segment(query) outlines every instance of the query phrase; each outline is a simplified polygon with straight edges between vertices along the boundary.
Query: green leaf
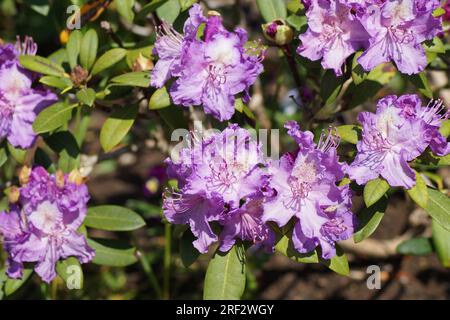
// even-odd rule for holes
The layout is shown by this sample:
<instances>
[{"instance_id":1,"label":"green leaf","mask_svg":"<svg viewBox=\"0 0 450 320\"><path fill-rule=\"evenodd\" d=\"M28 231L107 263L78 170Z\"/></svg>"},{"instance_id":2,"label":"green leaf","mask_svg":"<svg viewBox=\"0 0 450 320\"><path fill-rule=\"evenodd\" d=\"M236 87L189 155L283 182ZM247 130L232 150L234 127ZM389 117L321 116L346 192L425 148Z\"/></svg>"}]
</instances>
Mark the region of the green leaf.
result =
<instances>
[{"instance_id":1,"label":"green leaf","mask_svg":"<svg viewBox=\"0 0 450 320\"><path fill-rule=\"evenodd\" d=\"M59 276L63 279L66 284L67 287L73 289L79 289L83 288L84 276L83 274L81 265L77 258L73 257L69 257L69 258L57 262L56 267L56 271ZM71 276L74 276L74 271L77 270L80 272L79 274L81 278L79 283L80 287L73 287L73 284L71 282Z\"/></svg>"},{"instance_id":2,"label":"green leaf","mask_svg":"<svg viewBox=\"0 0 450 320\"><path fill-rule=\"evenodd\" d=\"M296 31L300 31L303 27L307 25L307 18L304 16L293 15L295 14L291 15L290 15L286 20L288 24L294 28L295 28Z\"/></svg>"},{"instance_id":3,"label":"green leaf","mask_svg":"<svg viewBox=\"0 0 450 320\"><path fill-rule=\"evenodd\" d=\"M150 13L154 12L155 11L161 6L169 0L154 0L144 5L138 14L138 18L141 18L146 16Z\"/></svg>"},{"instance_id":4,"label":"green leaf","mask_svg":"<svg viewBox=\"0 0 450 320\"><path fill-rule=\"evenodd\" d=\"M384 85L388 84L397 73L397 71L392 65L386 63L382 64L381 64L370 71L368 75L367 80L370 80L378 82L379 84Z\"/></svg>"},{"instance_id":5,"label":"green leaf","mask_svg":"<svg viewBox=\"0 0 450 320\"><path fill-rule=\"evenodd\" d=\"M35 153L34 160L34 164L37 165L44 167L48 172L50 168L51 170L52 164L53 166L52 161L50 158L43 149L39 148L37 148Z\"/></svg>"},{"instance_id":6,"label":"green leaf","mask_svg":"<svg viewBox=\"0 0 450 320\"><path fill-rule=\"evenodd\" d=\"M419 92L425 96L430 99L433 99L433 93L429 85L428 80L425 73L421 72L420 74L416 74L414 75L408 76L408 78L411 82L419 91Z\"/></svg>"},{"instance_id":7,"label":"green leaf","mask_svg":"<svg viewBox=\"0 0 450 320\"><path fill-rule=\"evenodd\" d=\"M342 249L336 244L336 254L332 259L328 260L327 260L320 258L320 262L326 266L331 270L341 275L348 276L350 271L348 261L346 256Z\"/></svg>"},{"instance_id":8,"label":"green leaf","mask_svg":"<svg viewBox=\"0 0 450 320\"><path fill-rule=\"evenodd\" d=\"M101 56L99 58L95 63L92 69L92 75L95 75L101 72L114 65L120 61L125 57L127 53L126 49L119 48L115 48L106 52Z\"/></svg>"},{"instance_id":9,"label":"green leaf","mask_svg":"<svg viewBox=\"0 0 450 320\"><path fill-rule=\"evenodd\" d=\"M130 86L136 87L135 86L139 87L148 88L150 85L150 72L146 71L139 71L137 72L132 72L117 76L111 79L111 82L118 84Z\"/></svg>"},{"instance_id":10,"label":"green leaf","mask_svg":"<svg viewBox=\"0 0 450 320\"><path fill-rule=\"evenodd\" d=\"M261 14L265 20L266 22L270 22L276 19L286 19L287 13L287 9L284 0L257 0L257 5Z\"/></svg>"},{"instance_id":11,"label":"green leaf","mask_svg":"<svg viewBox=\"0 0 450 320\"><path fill-rule=\"evenodd\" d=\"M448 137L450 134L450 120L444 120L446 121L442 121L441 126L439 130L439 131L444 137Z\"/></svg>"},{"instance_id":12,"label":"green leaf","mask_svg":"<svg viewBox=\"0 0 450 320\"><path fill-rule=\"evenodd\" d=\"M4 283L6 282L7 278L5 271L5 267L4 267L0 269L0 300L2 300L4 296Z\"/></svg>"},{"instance_id":13,"label":"green leaf","mask_svg":"<svg viewBox=\"0 0 450 320\"><path fill-rule=\"evenodd\" d=\"M365 208L358 216L358 227L355 232L353 238L355 243L361 242L371 236L377 228L381 221L384 216L387 206L387 198L385 197L369 208Z\"/></svg>"},{"instance_id":14,"label":"green leaf","mask_svg":"<svg viewBox=\"0 0 450 320\"><path fill-rule=\"evenodd\" d=\"M156 11L159 18L171 24L173 24L176 19L178 16L181 10L181 8L179 0L168 0L157 8Z\"/></svg>"},{"instance_id":15,"label":"green leaf","mask_svg":"<svg viewBox=\"0 0 450 320\"><path fill-rule=\"evenodd\" d=\"M295 14L296 13L300 10L304 8L303 2L295 0L290 0L287 4L287 9L291 12Z\"/></svg>"},{"instance_id":16,"label":"green leaf","mask_svg":"<svg viewBox=\"0 0 450 320\"><path fill-rule=\"evenodd\" d=\"M445 14L446 12L446 11L443 7L439 7L434 10L432 15L434 16L432 17L439 17Z\"/></svg>"},{"instance_id":17,"label":"green leaf","mask_svg":"<svg viewBox=\"0 0 450 320\"><path fill-rule=\"evenodd\" d=\"M170 97L165 86L161 88L156 90L151 97L149 102L149 106L150 110L155 110L165 108L170 106L171 102Z\"/></svg>"},{"instance_id":18,"label":"green leaf","mask_svg":"<svg viewBox=\"0 0 450 320\"><path fill-rule=\"evenodd\" d=\"M281 236L277 234L277 238L275 247L275 251L289 258L294 261L304 263L319 263L319 258L317 253L315 250L308 253L303 254L298 252L294 247L291 238L291 233L288 235L283 235Z\"/></svg>"},{"instance_id":19,"label":"green leaf","mask_svg":"<svg viewBox=\"0 0 450 320\"><path fill-rule=\"evenodd\" d=\"M334 102L338 96L342 88L344 81L344 77L336 77L335 73L331 70L327 70L324 75L321 81L320 95L324 101L324 105L329 105Z\"/></svg>"},{"instance_id":20,"label":"green leaf","mask_svg":"<svg viewBox=\"0 0 450 320\"><path fill-rule=\"evenodd\" d=\"M115 1L118 12L127 22L133 22L135 14L133 9L135 4L135 0L117 0Z\"/></svg>"},{"instance_id":21,"label":"green leaf","mask_svg":"<svg viewBox=\"0 0 450 320\"><path fill-rule=\"evenodd\" d=\"M64 70L61 66L46 58L40 56L34 55L22 55L19 57L19 61L22 66L27 69L33 71L46 75L54 76L59 77L64 77Z\"/></svg>"},{"instance_id":22,"label":"green leaf","mask_svg":"<svg viewBox=\"0 0 450 320\"><path fill-rule=\"evenodd\" d=\"M190 8L193 4L197 2L199 0L179 0L180 5L181 7L181 11L184 11Z\"/></svg>"},{"instance_id":23,"label":"green leaf","mask_svg":"<svg viewBox=\"0 0 450 320\"><path fill-rule=\"evenodd\" d=\"M367 207L369 207L378 201L389 189L389 185L385 180L381 178L377 178L368 182L364 188L364 190L363 194L365 203Z\"/></svg>"},{"instance_id":24,"label":"green leaf","mask_svg":"<svg viewBox=\"0 0 450 320\"><path fill-rule=\"evenodd\" d=\"M429 196L428 195L428 189L426 184L420 173L416 172L416 185L412 188L408 190L406 190L409 195L420 207L425 208L426 208L428 201Z\"/></svg>"},{"instance_id":25,"label":"green leaf","mask_svg":"<svg viewBox=\"0 0 450 320\"><path fill-rule=\"evenodd\" d=\"M68 123L72 116L72 110L78 105L69 105L64 102L58 102L46 108L39 113L33 125L33 129L36 134L41 134L47 132L53 131Z\"/></svg>"},{"instance_id":26,"label":"green leaf","mask_svg":"<svg viewBox=\"0 0 450 320\"><path fill-rule=\"evenodd\" d=\"M8 160L7 153L4 147L1 147L0 150L0 167L2 167L6 162Z\"/></svg>"},{"instance_id":27,"label":"green leaf","mask_svg":"<svg viewBox=\"0 0 450 320\"><path fill-rule=\"evenodd\" d=\"M367 78L369 73L364 70L357 60L361 56L363 52L359 50L354 56L352 63L352 78L355 85L359 85L360 84Z\"/></svg>"},{"instance_id":28,"label":"green leaf","mask_svg":"<svg viewBox=\"0 0 450 320\"><path fill-rule=\"evenodd\" d=\"M77 64L79 54L81 49L81 45L83 36L80 30L73 30L70 35L68 41L66 45L66 49L70 66L72 70Z\"/></svg>"},{"instance_id":29,"label":"green leaf","mask_svg":"<svg viewBox=\"0 0 450 320\"><path fill-rule=\"evenodd\" d=\"M396 250L399 254L406 255L410 255L419 256L428 254L434 251L431 242L429 238L425 238L421 237L419 238L415 238L408 240L405 241L399 245L396 249Z\"/></svg>"},{"instance_id":30,"label":"green leaf","mask_svg":"<svg viewBox=\"0 0 450 320\"><path fill-rule=\"evenodd\" d=\"M444 229L450 231L450 198L444 194L436 190L428 188L429 198L428 203L425 209L431 217L435 219Z\"/></svg>"},{"instance_id":31,"label":"green leaf","mask_svg":"<svg viewBox=\"0 0 450 320\"><path fill-rule=\"evenodd\" d=\"M126 62L129 68L132 69L137 59L141 56L145 58L151 59L152 55L153 45L150 45L139 48L127 50L126 57Z\"/></svg>"},{"instance_id":32,"label":"green leaf","mask_svg":"<svg viewBox=\"0 0 450 320\"><path fill-rule=\"evenodd\" d=\"M145 222L140 215L129 209L123 207L112 205L104 205L102 206L90 207L84 222L85 226L102 230L113 231L130 231L138 229L145 226Z\"/></svg>"},{"instance_id":33,"label":"green leaf","mask_svg":"<svg viewBox=\"0 0 450 320\"><path fill-rule=\"evenodd\" d=\"M172 105L169 107L165 108L157 110L157 111L160 116L164 121L170 128L171 129L183 128L187 128L188 125L183 112L182 108Z\"/></svg>"},{"instance_id":34,"label":"green leaf","mask_svg":"<svg viewBox=\"0 0 450 320\"><path fill-rule=\"evenodd\" d=\"M94 63L96 59L98 47L98 37L97 32L93 29L89 29L84 35L82 39L80 51L80 62L82 67L87 70L90 70Z\"/></svg>"},{"instance_id":35,"label":"green leaf","mask_svg":"<svg viewBox=\"0 0 450 320\"><path fill-rule=\"evenodd\" d=\"M90 107L92 107L95 101L96 97L96 92L91 88L83 88L76 93L76 96L79 102Z\"/></svg>"},{"instance_id":36,"label":"green leaf","mask_svg":"<svg viewBox=\"0 0 450 320\"><path fill-rule=\"evenodd\" d=\"M360 131L361 133L361 129L359 126L353 125L344 125L336 127L338 136L339 135L340 139L346 142L353 144L357 144L358 140L358 135Z\"/></svg>"},{"instance_id":37,"label":"green leaf","mask_svg":"<svg viewBox=\"0 0 450 320\"><path fill-rule=\"evenodd\" d=\"M438 257L440 261L443 266L449 268L450 266L450 231L447 230L440 226L438 222L433 219L432 224L432 238L435 250L436 250Z\"/></svg>"},{"instance_id":38,"label":"green leaf","mask_svg":"<svg viewBox=\"0 0 450 320\"><path fill-rule=\"evenodd\" d=\"M21 279L14 279L8 278L5 283L4 287L4 291L6 296L10 296L22 287L30 277L33 273L33 269L28 267L25 267L23 271L23 275Z\"/></svg>"},{"instance_id":39,"label":"green leaf","mask_svg":"<svg viewBox=\"0 0 450 320\"><path fill-rule=\"evenodd\" d=\"M384 87L379 81L372 80L368 78L364 81L358 85L351 83L347 91L346 96L350 101L348 109L352 109L371 99L375 97L379 91Z\"/></svg>"},{"instance_id":40,"label":"green leaf","mask_svg":"<svg viewBox=\"0 0 450 320\"><path fill-rule=\"evenodd\" d=\"M190 230L186 230L183 234L180 241L180 257L184 267L189 268L197 259L200 255L200 252L194 247L192 243L196 239Z\"/></svg>"},{"instance_id":41,"label":"green leaf","mask_svg":"<svg viewBox=\"0 0 450 320\"><path fill-rule=\"evenodd\" d=\"M44 16L47 16L50 10L50 5L48 0L27 0L26 4L30 6L34 11Z\"/></svg>"},{"instance_id":42,"label":"green leaf","mask_svg":"<svg viewBox=\"0 0 450 320\"><path fill-rule=\"evenodd\" d=\"M69 78L63 77L48 76L44 76L39 79L39 82L45 85L63 90L73 87L73 83L72 82Z\"/></svg>"},{"instance_id":43,"label":"green leaf","mask_svg":"<svg viewBox=\"0 0 450 320\"><path fill-rule=\"evenodd\" d=\"M98 239L100 238L92 239L88 238L87 241L89 246L95 250L95 256L92 262L95 264L102 265L117 267L125 267L133 264L137 262L136 249L132 246L119 240L105 239Z\"/></svg>"},{"instance_id":44,"label":"green leaf","mask_svg":"<svg viewBox=\"0 0 450 320\"><path fill-rule=\"evenodd\" d=\"M104 123L100 133L100 142L105 152L108 152L118 145L130 130L135 120L138 113L138 105L123 107L112 113L110 117Z\"/></svg>"},{"instance_id":45,"label":"green leaf","mask_svg":"<svg viewBox=\"0 0 450 320\"><path fill-rule=\"evenodd\" d=\"M242 246L238 246L234 245L228 252L224 253L218 250L216 252L210 261L206 273L204 287L204 300L237 300L241 298L245 289L246 277L245 253Z\"/></svg>"},{"instance_id":46,"label":"green leaf","mask_svg":"<svg viewBox=\"0 0 450 320\"><path fill-rule=\"evenodd\" d=\"M59 155L58 168L66 173L70 173L74 169L79 168L80 154L80 149L78 144L74 136L68 131L59 131L45 138L45 140L48 146Z\"/></svg>"},{"instance_id":47,"label":"green leaf","mask_svg":"<svg viewBox=\"0 0 450 320\"><path fill-rule=\"evenodd\" d=\"M20 149L22 148L17 148L13 146L9 143L7 143L7 149L9 153L13 158L14 160L20 164L24 164L27 151L28 150Z\"/></svg>"},{"instance_id":48,"label":"green leaf","mask_svg":"<svg viewBox=\"0 0 450 320\"><path fill-rule=\"evenodd\" d=\"M445 46L441 39L437 36L430 41L428 41L424 42L424 47L427 52L436 53L445 53L446 51Z\"/></svg>"}]
</instances>

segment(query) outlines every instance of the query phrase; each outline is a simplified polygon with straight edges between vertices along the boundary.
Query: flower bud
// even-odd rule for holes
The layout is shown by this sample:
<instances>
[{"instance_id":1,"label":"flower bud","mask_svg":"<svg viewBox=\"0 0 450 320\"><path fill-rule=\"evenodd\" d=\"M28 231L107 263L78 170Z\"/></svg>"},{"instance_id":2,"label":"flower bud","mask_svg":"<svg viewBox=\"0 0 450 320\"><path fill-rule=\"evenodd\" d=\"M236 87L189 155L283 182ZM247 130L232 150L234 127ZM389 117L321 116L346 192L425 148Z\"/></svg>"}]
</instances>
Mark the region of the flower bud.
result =
<instances>
[{"instance_id":1,"label":"flower bud","mask_svg":"<svg viewBox=\"0 0 450 320\"><path fill-rule=\"evenodd\" d=\"M78 87L86 83L89 77L89 72L80 66L78 65L76 66L75 66L70 75L70 78L74 84L74 85Z\"/></svg>"},{"instance_id":2,"label":"flower bud","mask_svg":"<svg viewBox=\"0 0 450 320\"><path fill-rule=\"evenodd\" d=\"M31 168L27 166L23 166L20 171L19 174L19 181L21 185L25 185L29 182L29 178L31 174Z\"/></svg>"},{"instance_id":3,"label":"flower bud","mask_svg":"<svg viewBox=\"0 0 450 320\"><path fill-rule=\"evenodd\" d=\"M266 38L270 41L274 43L279 46L283 46L290 43L293 39L294 35L292 28L287 25L283 20L277 19L272 22L262 25L263 32Z\"/></svg>"},{"instance_id":4,"label":"flower bud","mask_svg":"<svg viewBox=\"0 0 450 320\"><path fill-rule=\"evenodd\" d=\"M17 186L13 186L8 190L7 195L9 203L13 204L18 202L20 197L20 190Z\"/></svg>"}]
</instances>

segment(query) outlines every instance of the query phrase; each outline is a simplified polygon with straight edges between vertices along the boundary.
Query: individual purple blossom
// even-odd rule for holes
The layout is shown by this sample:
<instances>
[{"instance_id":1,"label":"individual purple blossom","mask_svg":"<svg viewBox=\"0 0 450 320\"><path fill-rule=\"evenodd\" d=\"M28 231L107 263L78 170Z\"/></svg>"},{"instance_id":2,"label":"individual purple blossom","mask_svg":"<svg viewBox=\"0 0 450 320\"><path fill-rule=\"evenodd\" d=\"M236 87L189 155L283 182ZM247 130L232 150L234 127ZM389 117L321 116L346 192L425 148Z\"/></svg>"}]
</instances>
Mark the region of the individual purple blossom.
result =
<instances>
[{"instance_id":1,"label":"individual purple blossom","mask_svg":"<svg viewBox=\"0 0 450 320\"><path fill-rule=\"evenodd\" d=\"M237 238L246 241L256 244L262 244L268 251L272 250L275 238L273 232L268 225L264 223L262 219L263 213L263 198L261 192L261 199L256 197L247 201L240 207L223 214L220 221L223 226L223 230L220 236L220 242L221 244L219 248L222 252L228 251L235 243Z\"/></svg>"},{"instance_id":2,"label":"individual purple blossom","mask_svg":"<svg viewBox=\"0 0 450 320\"><path fill-rule=\"evenodd\" d=\"M265 173L260 166L263 162L262 153L260 147L247 131L236 125L231 125L222 132L215 133L206 138L195 138L192 146L182 149L178 160L166 159L169 177L178 179L180 191L175 191L164 199L163 207L164 213L169 222L177 224L188 224L197 239L193 244L200 252L205 253L211 244L217 241L221 242L221 250L226 251L234 244L235 239L248 240L255 242L263 242L269 239L269 232L261 220L261 207L262 189L267 180ZM218 236L212 231L210 223L214 221L223 226L223 232Z\"/></svg>"},{"instance_id":3,"label":"individual purple blossom","mask_svg":"<svg viewBox=\"0 0 450 320\"><path fill-rule=\"evenodd\" d=\"M206 22L206 18L203 16L201 8L199 5L194 5L189 12L189 16L184 25L184 35L178 32L169 24L163 21L161 25L157 27L157 39L152 53L160 58L152 71L151 78L151 86L158 88L161 88L165 84L167 80L174 76L178 76L182 70L181 59L184 48L187 44L189 42L195 39L197 30L201 24Z\"/></svg>"},{"instance_id":4,"label":"individual purple blossom","mask_svg":"<svg viewBox=\"0 0 450 320\"><path fill-rule=\"evenodd\" d=\"M178 33L168 24L164 23L155 45L155 53L159 59L152 73L152 86L160 88L170 78L177 78L170 89L170 94L174 103L185 106L198 105L203 105L205 112L222 121L230 119L234 113L235 96L242 93L244 100L248 100L248 90L263 69L261 55L253 54L244 48L247 41L247 32L239 27L232 33L223 28L221 16L211 15L207 18L202 15L200 4L194 4L189 13L190 17L186 22L184 28L184 35ZM201 24L205 25L202 39L197 37L197 32Z\"/></svg>"},{"instance_id":5,"label":"individual purple blossom","mask_svg":"<svg viewBox=\"0 0 450 320\"><path fill-rule=\"evenodd\" d=\"M51 92L40 87L31 86L38 75L25 69L20 66L18 58L20 54L34 55L37 50L37 46L30 37L26 37L23 43L18 39L16 45L8 44L0 46L0 139L6 138L13 147L27 148L31 147L36 138L32 125L38 113L43 109L56 101L57 97Z\"/></svg>"},{"instance_id":6,"label":"individual purple blossom","mask_svg":"<svg viewBox=\"0 0 450 320\"><path fill-rule=\"evenodd\" d=\"M9 212L0 212L0 232L5 244L5 249L8 253L8 266L7 275L12 278L22 278L24 263L36 263L34 269L44 282L50 283L56 276L55 264L60 260L75 256L82 263L86 263L92 260L95 254L94 250L89 247L86 241L85 236L77 231L83 222L87 212L87 204L89 197L86 185L72 182L70 176L61 174L49 175L43 167L37 167L32 170L28 183L19 188L20 195L19 202L10 206Z\"/></svg>"},{"instance_id":7,"label":"individual purple blossom","mask_svg":"<svg viewBox=\"0 0 450 320\"><path fill-rule=\"evenodd\" d=\"M336 151L338 139L331 131L328 136L322 135L321 139L317 145L313 142L313 134L308 131L304 132L300 130L298 124L292 121L286 124L289 133L298 144L299 149L296 154L290 153L284 154L279 161L274 162L268 166L271 177L268 188L273 188L273 196L266 199L264 206L263 221L273 221L280 227L287 225L294 216L295 222L292 234L293 246L301 253L308 253L320 245L323 259L330 259L336 254L335 243L341 240L348 239L352 235L356 225L355 217L351 211L351 192L348 185L339 187L335 184L344 177L344 165L338 162Z\"/></svg>"},{"instance_id":8,"label":"individual purple blossom","mask_svg":"<svg viewBox=\"0 0 450 320\"><path fill-rule=\"evenodd\" d=\"M349 176L359 184L365 184L381 175L392 186L400 186L410 190L415 184L415 173L410 167L408 163L422 154L425 149L429 146L433 152L440 156L450 154L450 147L445 138L439 132L442 120L448 118L449 112L445 112L442 102L431 102L429 106L423 108L418 95L405 95L400 97L394 96L388 96L380 100L377 107L376 113L364 112L359 114L358 119L362 126L362 140L357 143L358 154L348 170Z\"/></svg>"},{"instance_id":9,"label":"individual purple blossom","mask_svg":"<svg viewBox=\"0 0 450 320\"><path fill-rule=\"evenodd\" d=\"M407 74L416 74L424 70L427 64L425 51L421 44L426 40L430 40L440 32L442 28L440 18L434 18L432 14L437 5L439 5L439 1L409 0L393 0L386 1L382 4L373 4L368 7L366 14L361 20L365 28L370 35L370 45L368 48L358 60L362 67L368 72L380 64L391 61L395 62L400 72Z\"/></svg>"},{"instance_id":10,"label":"individual purple blossom","mask_svg":"<svg viewBox=\"0 0 450 320\"><path fill-rule=\"evenodd\" d=\"M322 65L325 69L333 69L338 76L342 75L342 66L347 58L352 54L365 45L369 36L355 14L352 10L352 6L343 0L330 1L328 0L311 0L306 14L308 21L308 29L305 34L300 35L301 44L297 50L298 54L311 60L315 61L323 58Z\"/></svg>"}]
</instances>

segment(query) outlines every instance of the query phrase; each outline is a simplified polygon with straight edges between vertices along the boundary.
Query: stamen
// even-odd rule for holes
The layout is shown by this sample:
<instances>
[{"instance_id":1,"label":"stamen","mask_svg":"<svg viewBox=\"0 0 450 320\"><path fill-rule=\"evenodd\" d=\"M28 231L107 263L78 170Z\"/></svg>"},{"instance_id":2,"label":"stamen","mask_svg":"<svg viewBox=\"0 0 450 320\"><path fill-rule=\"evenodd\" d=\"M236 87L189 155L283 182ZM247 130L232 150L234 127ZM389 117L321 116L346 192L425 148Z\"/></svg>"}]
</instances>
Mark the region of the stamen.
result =
<instances>
[{"instance_id":1,"label":"stamen","mask_svg":"<svg viewBox=\"0 0 450 320\"><path fill-rule=\"evenodd\" d=\"M17 39L15 47L19 52L19 54L26 55L35 55L37 52L37 45L33 40L31 37L26 36L23 42L21 42L20 36L17 36L16 40Z\"/></svg>"},{"instance_id":2,"label":"stamen","mask_svg":"<svg viewBox=\"0 0 450 320\"><path fill-rule=\"evenodd\" d=\"M337 133L337 129L333 127L330 126L328 129L328 133L326 135L323 129L319 141L317 145L317 149L323 152L327 152L332 148L336 148L339 146L340 142L340 138L338 134Z\"/></svg>"},{"instance_id":3,"label":"stamen","mask_svg":"<svg viewBox=\"0 0 450 320\"><path fill-rule=\"evenodd\" d=\"M448 119L450 116L450 111L445 109L446 108L443 101L439 99L435 99L437 100L431 100L427 106L428 107L422 108L422 113L418 116L421 118L428 124L429 124L434 121L442 121ZM441 112L445 111L443 114Z\"/></svg>"},{"instance_id":4,"label":"stamen","mask_svg":"<svg viewBox=\"0 0 450 320\"><path fill-rule=\"evenodd\" d=\"M168 23L164 21L160 25L156 27L156 30L157 38L163 40L167 46L175 50L178 50L181 46L183 42L183 35L178 32Z\"/></svg>"}]
</instances>

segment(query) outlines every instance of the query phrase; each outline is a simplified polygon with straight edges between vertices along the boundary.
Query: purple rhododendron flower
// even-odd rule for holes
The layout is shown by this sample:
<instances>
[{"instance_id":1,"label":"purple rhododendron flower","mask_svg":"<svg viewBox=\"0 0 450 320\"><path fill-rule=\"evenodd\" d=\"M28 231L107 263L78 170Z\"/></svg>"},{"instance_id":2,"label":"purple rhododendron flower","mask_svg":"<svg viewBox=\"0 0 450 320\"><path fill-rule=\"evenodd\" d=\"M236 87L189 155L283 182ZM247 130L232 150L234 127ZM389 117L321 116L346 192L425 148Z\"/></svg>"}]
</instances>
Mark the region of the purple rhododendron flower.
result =
<instances>
[{"instance_id":1,"label":"purple rhododendron flower","mask_svg":"<svg viewBox=\"0 0 450 320\"><path fill-rule=\"evenodd\" d=\"M5 248L8 253L8 276L12 278L22 278L23 263L35 262L35 270L43 280L48 283L56 277L55 264L61 259L75 257L82 263L86 263L92 260L95 254L94 250L89 247L83 234L77 231L83 222L87 212L87 204L89 197L86 185L71 182L68 175L49 175L43 167L37 167L32 170L28 183L19 189L20 195L19 203L11 206L9 212L0 212L0 234L4 238Z\"/></svg>"},{"instance_id":2,"label":"purple rhododendron flower","mask_svg":"<svg viewBox=\"0 0 450 320\"><path fill-rule=\"evenodd\" d=\"M301 45L297 50L298 54L314 61L323 58L322 65L325 69L333 69L338 76L342 75L342 66L346 59L364 45L368 39L368 35L360 22L351 11L352 6L341 0L332 1L322 0L312 0L306 13L308 20L308 29L305 34L300 35Z\"/></svg>"},{"instance_id":3,"label":"purple rhododendron flower","mask_svg":"<svg viewBox=\"0 0 450 320\"><path fill-rule=\"evenodd\" d=\"M262 199L253 198L255 199L248 200L245 204L238 208L230 211L222 216L221 221L224 227L220 237L221 245L219 249L224 252L229 250L235 243L237 238L255 243L262 243L270 250L274 242L274 234L271 230L262 220L263 212Z\"/></svg>"},{"instance_id":4,"label":"purple rhododendron flower","mask_svg":"<svg viewBox=\"0 0 450 320\"><path fill-rule=\"evenodd\" d=\"M427 64L427 61L424 48L420 44L426 40L430 40L441 31L441 23L440 19L434 18L432 14L435 5L435 1L400 0L395 0L391 1L387 1L381 6L373 5L369 7L367 14L361 21L370 35L370 46L358 60L362 67L368 71L385 62L394 61L401 72L407 74L415 74L423 71Z\"/></svg>"},{"instance_id":5,"label":"purple rhododendron flower","mask_svg":"<svg viewBox=\"0 0 450 320\"><path fill-rule=\"evenodd\" d=\"M20 66L18 58L20 54L27 54L31 55L35 54L37 50L37 46L31 38L27 37L23 43L18 40L15 46L11 44L0 46L0 138L6 138L13 147L27 148L31 147L36 138L32 125L38 113L44 108L57 101L57 96L41 87L33 88L32 84L36 77L35 73L26 70Z\"/></svg>"},{"instance_id":6,"label":"purple rhododendron flower","mask_svg":"<svg viewBox=\"0 0 450 320\"><path fill-rule=\"evenodd\" d=\"M351 211L351 192L348 185L339 187L335 183L344 177L344 165L338 162L336 151L338 143L337 137L330 133L327 137L323 135L317 146L313 141L313 135L310 131L302 132L296 122L288 122L285 126L290 134L299 145L299 150L297 154L286 153L280 160L269 165L270 180L269 187L274 190L274 196L267 198L264 205L263 221L273 221L281 227L286 225L294 217L296 218L292 236L294 247L301 253L311 252L320 244L322 251L322 258L331 259L336 253L335 242L350 238L357 223L355 217Z\"/></svg>"},{"instance_id":7,"label":"purple rhododendron flower","mask_svg":"<svg viewBox=\"0 0 450 320\"><path fill-rule=\"evenodd\" d=\"M269 230L263 224L261 220L261 207L262 189L267 181L264 170L259 166L263 163L262 153L260 147L250 135L248 131L231 124L226 130L194 142L192 147L181 149L179 161L166 160L169 177L178 179L180 192L174 192L164 199L163 207L166 218L171 222L177 224L189 224L193 233L198 238L193 244L202 254L208 250L209 245L220 240L221 244L221 250L226 251L233 245L236 238L256 242L263 242L269 239ZM209 223L213 221L225 226L220 238L213 232Z\"/></svg>"},{"instance_id":8,"label":"purple rhododendron flower","mask_svg":"<svg viewBox=\"0 0 450 320\"><path fill-rule=\"evenodd\" d=\"M200 4L195 4L189 11L190 16L184 27L184 35L179 34L169 25L165 23L161 27L155 47L155 53L159 59L152 73L152 80L151 85L155 87L162 87L169 78L176 77L177 79L171 87L170 94L174 102L183 106L198 105L203 105L206 113L211 114L220 121L230 119L234 113L235 95L244 93L244 98L248 100L248 89L254 82L263 69L261 55L252 55L243 47L247 41L247 32L239 27L233 32L229 32L223 27L221 17L213 14L207 18L202 15ZM205 25L202 39L197 38L197 32L201 24Z\"/></svg>"},{"instance_id":9,"label":"purple rhododendron flower","mask_svg":"<svg viewBox=\"0 0 450 320\"><path fill-rule=\"evenodd\" d=\"M357 143L358 154L348 170L349 176L359 184L365 184L381 175L392 186L400 186L410 190L415 184L415 173L410 167L408 163L416 158L429 146L434 153L440 156L450 154L450 147L445 138L439 132L442 120L448 118L449 112L442 113L444 109L442 102L432 102L428 107L422 107L421 101L417 95L405 95L400 97L394 96L387 96L379 101L376 113L364 112L359 114L358 119L362 126L362 140Z\"/></svg>"},{"instance_id":10,"label":"purple rhododendron flower","mask_svg":"<svg viewBox=\"0 0 450 320\"><path fill-rule=\"evenodd\" d=\"M378 0L312 0L307 10L308 28L307 32L299 36L302 43L298 50L299 54L312 60L318 60L322 58L322 66L327 69L333 69L338 76L342 75L342 66L347 58L353 53L360 49L365 49L358 61L366 71L370 71L380 64L393 61L401 72L407 74L415 74L421 72L426 67L427 63L423 42L431 39L442 31L441 19L433 17L432 13L439 5L439 0L392 0L388 1Z\"/></svg>"}]
</instances>

